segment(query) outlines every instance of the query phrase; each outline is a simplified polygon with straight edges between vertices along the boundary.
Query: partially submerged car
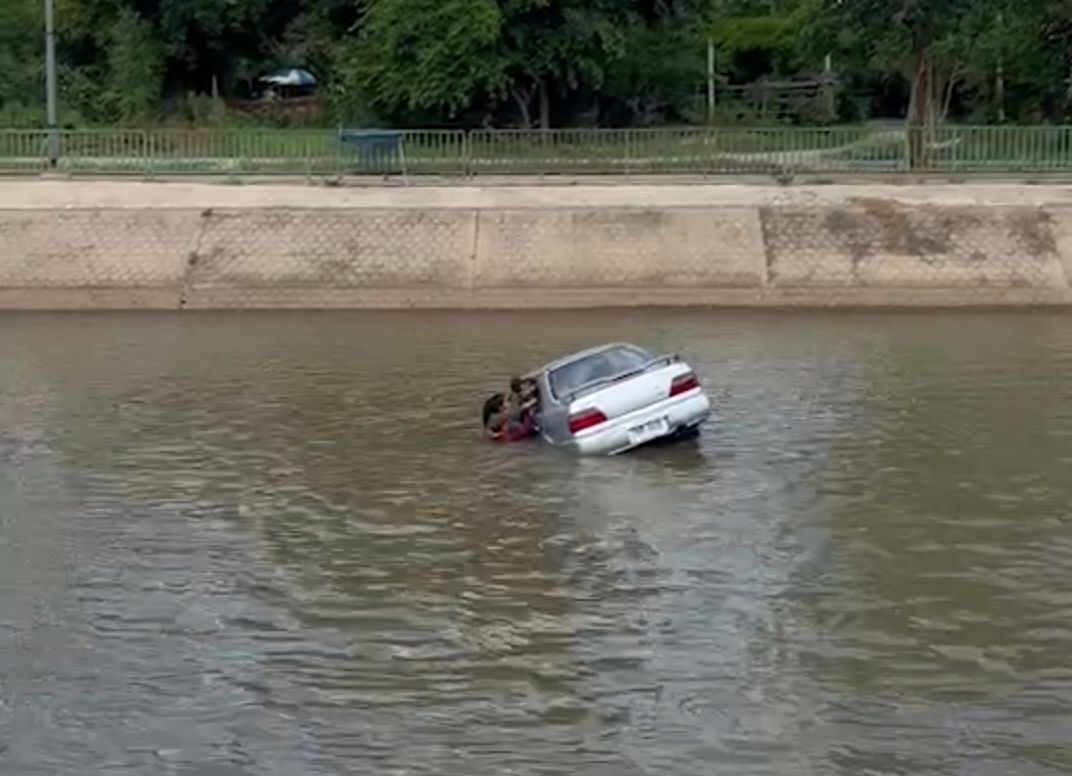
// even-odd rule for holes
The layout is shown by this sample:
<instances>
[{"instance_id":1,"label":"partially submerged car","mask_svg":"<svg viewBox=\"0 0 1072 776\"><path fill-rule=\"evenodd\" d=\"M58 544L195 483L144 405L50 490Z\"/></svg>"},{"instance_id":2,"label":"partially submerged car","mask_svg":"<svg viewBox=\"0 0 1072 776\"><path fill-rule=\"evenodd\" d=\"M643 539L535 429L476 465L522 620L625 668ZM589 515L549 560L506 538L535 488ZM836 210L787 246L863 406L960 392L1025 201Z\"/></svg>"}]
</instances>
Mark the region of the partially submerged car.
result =
<instances>
[{"instance_id":1,"label":"partially submerged car","mask_svg":"<svg viewBox=\"0 0 1072 776\"><path fill-rule=\"evenodd\" d=\"M557 360L527 375L525 379L535 385L539 400L535 421L541 437L552 446L574 449L583 454L617 454L659 440L695 434L711 412L710 402L692 368L677 355L655 356L632 344L612 343L582 351Z\"/></svg>"}]
</instances>

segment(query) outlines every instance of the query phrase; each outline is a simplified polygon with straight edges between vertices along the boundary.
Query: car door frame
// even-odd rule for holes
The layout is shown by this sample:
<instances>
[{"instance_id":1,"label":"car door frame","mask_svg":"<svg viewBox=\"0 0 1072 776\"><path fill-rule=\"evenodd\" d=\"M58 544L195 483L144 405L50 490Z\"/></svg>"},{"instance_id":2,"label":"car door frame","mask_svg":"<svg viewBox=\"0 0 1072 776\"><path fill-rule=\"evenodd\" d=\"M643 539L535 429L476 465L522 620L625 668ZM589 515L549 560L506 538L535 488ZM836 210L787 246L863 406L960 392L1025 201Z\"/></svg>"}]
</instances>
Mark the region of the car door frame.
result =
<instances>
[{"instance_id":1,"label":"car door frame","mask_svg":"<svg viewBox=\"0 0 1072 776\"><path fill-rule=\"evenodd\" d=\"M540 372L538 382L540 394L540 408L538 416L538 421L541 435L549 443L556 446L566 444L570 439L568 420L569 405L554 395L550 385L550 374L547 369Z\"/></svg>"}]
</instances>

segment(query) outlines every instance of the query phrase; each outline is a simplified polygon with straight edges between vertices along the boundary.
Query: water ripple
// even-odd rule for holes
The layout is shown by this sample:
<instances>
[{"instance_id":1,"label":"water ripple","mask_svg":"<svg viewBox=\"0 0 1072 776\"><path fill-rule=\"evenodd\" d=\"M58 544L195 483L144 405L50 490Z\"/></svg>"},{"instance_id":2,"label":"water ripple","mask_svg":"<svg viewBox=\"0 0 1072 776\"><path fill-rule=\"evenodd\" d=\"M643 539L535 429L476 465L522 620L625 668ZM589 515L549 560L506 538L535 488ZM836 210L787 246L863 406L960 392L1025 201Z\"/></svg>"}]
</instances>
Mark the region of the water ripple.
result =
<instances>
[{"instance_id":1,"label":"water ripple","mask_svg":"<svg viewBox=\"0 0 1072 776\"><path fill-rule=\"evenodd\" d=\"M0 773L503 774L1067 773L1072 766L1069 649L1072 644L1071 393L1072 321L1058 316L753 316L668 313L113 316L9 316L0 334ZM717 417L698 443L611 460L580 460L531 446L504 449L479 443L473 423L477 402L512 373L592 341L625 338L684 353L701 372L717 405Z\"/></svg>"}]
</instances>

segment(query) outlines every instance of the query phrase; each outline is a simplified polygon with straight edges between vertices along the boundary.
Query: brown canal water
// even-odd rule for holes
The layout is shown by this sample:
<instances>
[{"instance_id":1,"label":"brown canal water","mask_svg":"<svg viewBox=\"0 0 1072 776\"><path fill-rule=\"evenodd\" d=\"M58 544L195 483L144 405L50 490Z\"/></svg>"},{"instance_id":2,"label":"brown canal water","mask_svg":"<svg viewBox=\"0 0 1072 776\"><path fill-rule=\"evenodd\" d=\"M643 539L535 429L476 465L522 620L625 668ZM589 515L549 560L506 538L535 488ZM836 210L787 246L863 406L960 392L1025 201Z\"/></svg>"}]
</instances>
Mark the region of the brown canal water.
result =
<instances>
[{"instance_id":1,"label":"brown canal water","mask_svg":"<svg viewBox=\"0 0 1072 776\"><path fill-rule=\"evenodd\" d=\"M1072 317L1051 315L642 313L477 314L4 315L0 322L0 774L174 774L296 776L303 774L972 774L1066 774L1072 764ZM582 460L533 445L507 448L484 445L475 433L479 401L514 373L570 350L613 338L685 354L704 378L718 412L698 442L614 459Z\"/></svg>"}]
</instances>

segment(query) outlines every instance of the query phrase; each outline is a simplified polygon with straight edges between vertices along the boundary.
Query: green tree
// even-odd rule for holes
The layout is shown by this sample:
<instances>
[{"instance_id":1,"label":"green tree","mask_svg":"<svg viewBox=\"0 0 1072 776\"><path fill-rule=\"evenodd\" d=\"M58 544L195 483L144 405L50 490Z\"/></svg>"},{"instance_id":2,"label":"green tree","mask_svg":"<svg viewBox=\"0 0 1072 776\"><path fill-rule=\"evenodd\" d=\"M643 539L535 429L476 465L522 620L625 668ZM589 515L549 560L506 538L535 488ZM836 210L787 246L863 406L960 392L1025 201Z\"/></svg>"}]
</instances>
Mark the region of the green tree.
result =
<instances>
[{"instance_id":1,"label":"green tree","mask_svg":"<svg viewBox=\"0 0 1072 776\"><path fill-rule=\"evenodd\" d=\"M1058 116L1059 120L1069 120L1069 103L1072 96L1072 4L1064 0L1031 0L1032 4L1041 7L1040 14L1044 20L1041 32L1048 60L1052 66L1060 69L1060 75L1053 77L1049 84L1050 94L1056 94L1059 105Z\"/></svg>"},{"instance_id":2,"label":"green tree","mask_svg":"<svg viewBox=\"0 0 1072 776\"><path fill-rule=\"evenodd\" d=\"M498 46L502 17L494 0L368 0L357 44L347 62L341 80L344 86L366 95L373 106L388 115L430 112L452 117L471 105L480 97L497 94L503 88L503 63Z\"/></svg>"},{"instance_id":3,"label":"green tree","mask_svg":"<svg viewBox=\"0 0 1072 776\"><path fill-rule=\"evenodd\" d=\"M272 23L271 0L159 0L154 19L172 67L182 74L182 80L197 91L217 89L229 91L232 85L244 75L237 66L248 59L262 60L266 57L272 35L282 32L277 23Z\"/></svg>"},{"instance_id":4,"label":"green tree","mask_svg":"<svg viewBox=\"0 0 1072 776\"><path fill-rule=\"evenodd\" d=\"M486 108L492 109L508 94L525 126L531 126L534 106L542 127L551 126L551 99L571 96L582 88L596 89L603 84L608 64L624 54L628 3L619 0L392 0L369 0L361 25L359 37L342 80L346 85L367 95L375 107L389 115L422 113L452 117L482 101Z\"/></svg>"},{"instance_id":5,"label":"green tree","mask_svg":"<svg viewBox=\"0 0 1072 776\"><path fill-rule=\"evenodd\" d=\"M41 121L43 114L41 107L43 100L42 58L43 48L43 20L41 3L34 0L3 0L0 4L0 71L5 75L0 82L0 119L9 124Z\"/></svg>"},{"instance_id":6,"label":"green tree","mask_svg":"<svg viewBox=\"0 0 1072 776\"><path fill-rule=\"evenodd\" d=\"M256 77L277 66L305 66L317 74L327 98L350 117L359 113L395 123L496 120L543 126L569 122L596 106L603 121L645 125L686 119L704 81L706 41L715 43L720 73L738 84L766 76L778 80L816 76L829 53L845 92L868 96L882 116L907 111L914 126L913 158L926 152L925 128L947 116L991 121L1068 120L1072 68L1072 2L1062 0L301 0L57 0L61 110L66 121L138 122L166 110L173 115L186 94L236 96L252 88ZM4 122L40 122L43 104L41 0L5 0L0 3L0 108Z\"/></svg>"},{"instance_id":7,"label":"green tree","mask_svg":"<svg viewBox=\"0 0 1072 776\"><path fill-rule=\"evenodd\" d=\"M980 45L979 34L997 24L1000 0L826 0L825 17L821 21L828 34L828 43L844 57L851 67L870 69L886 77L901 77L910 84L909 119L914 126L924 127L940 119L948 108L954 90L965 73L966 64L973 63L978 70L987 47Z\"/></svg>"},{"instance_id":8,"label":"green tree","mask_svg":"<svg viewBox=\"0 0 1072 776\"><path fill-rule=\"evenodd\" d=\"M124 8L110 33L106 98L111 110L119 120L146 119L158 110L164 70L163 49L155 37L151 24L129 8Z\"/></svg>"},{"instance_id":9,"label":"green tree","mask_svg":"<svg viewBox=\"0 0 1072 776\"><path fill-rule=\"evenodd\" d=\"M597 89L602 86L609 65L623 57L626 49L626 30L635 17L629 3L622 0L501 0L503 15L501 50L505 59L509 90L524 126L532 126L532 104L536 102L540 127L547 129L551 123L551 97L556 94L561 97L577 92L582 86Z\"/></svg>"},{"instance_id":10,"label":"green tree","mask_svg":"<svg viewBox=\"0 0 1072 776\"><path fill-rule=\"evenodd\" d=\"M913 166L925 166L928 143L922 128L933 125L948 102L949 86L955 82L971 43L971 39L963 35L967 18L973 9L992 0L826 0L824 23L828 32L834 31L830 47L839 49L851 63L903 78L910 84L909 123L914 128L910 133L910 152Z\"/></svg>"},{"instance_id":11,"label":"green tree","mask_svg":"<svg viewBox=\"0 0 1072 776\"><path fill-rule=\"evenodd\" d=\"M1014 4L997 0L980 4L966 16L959 36L967 42L963 47L958 69L948 85L943 113L947 113L954 88L961 88L966 106L973 119L1005 121L1010 117L1020 121L1036 120L1043 115L1059 113L1063 89L1063 58L1050 47L1041 31L1045 29L1047 20L1040 4L1022 0Z\"/></svg>"},{"instance_id":12,"label":"green tree","mask_svg":"<svg viewBox=\"0 0 1072 776\"><path fill-rule=\"evenodd\" d=\"M680 119L689 114L704 76L704 36L690 18L673 15L650 20L636 20L626 32L624 56L611 62L607 72L604 101L611 105L611 117L622 111L629 124L652 125Z\"/></svg>"}]
</instances>

